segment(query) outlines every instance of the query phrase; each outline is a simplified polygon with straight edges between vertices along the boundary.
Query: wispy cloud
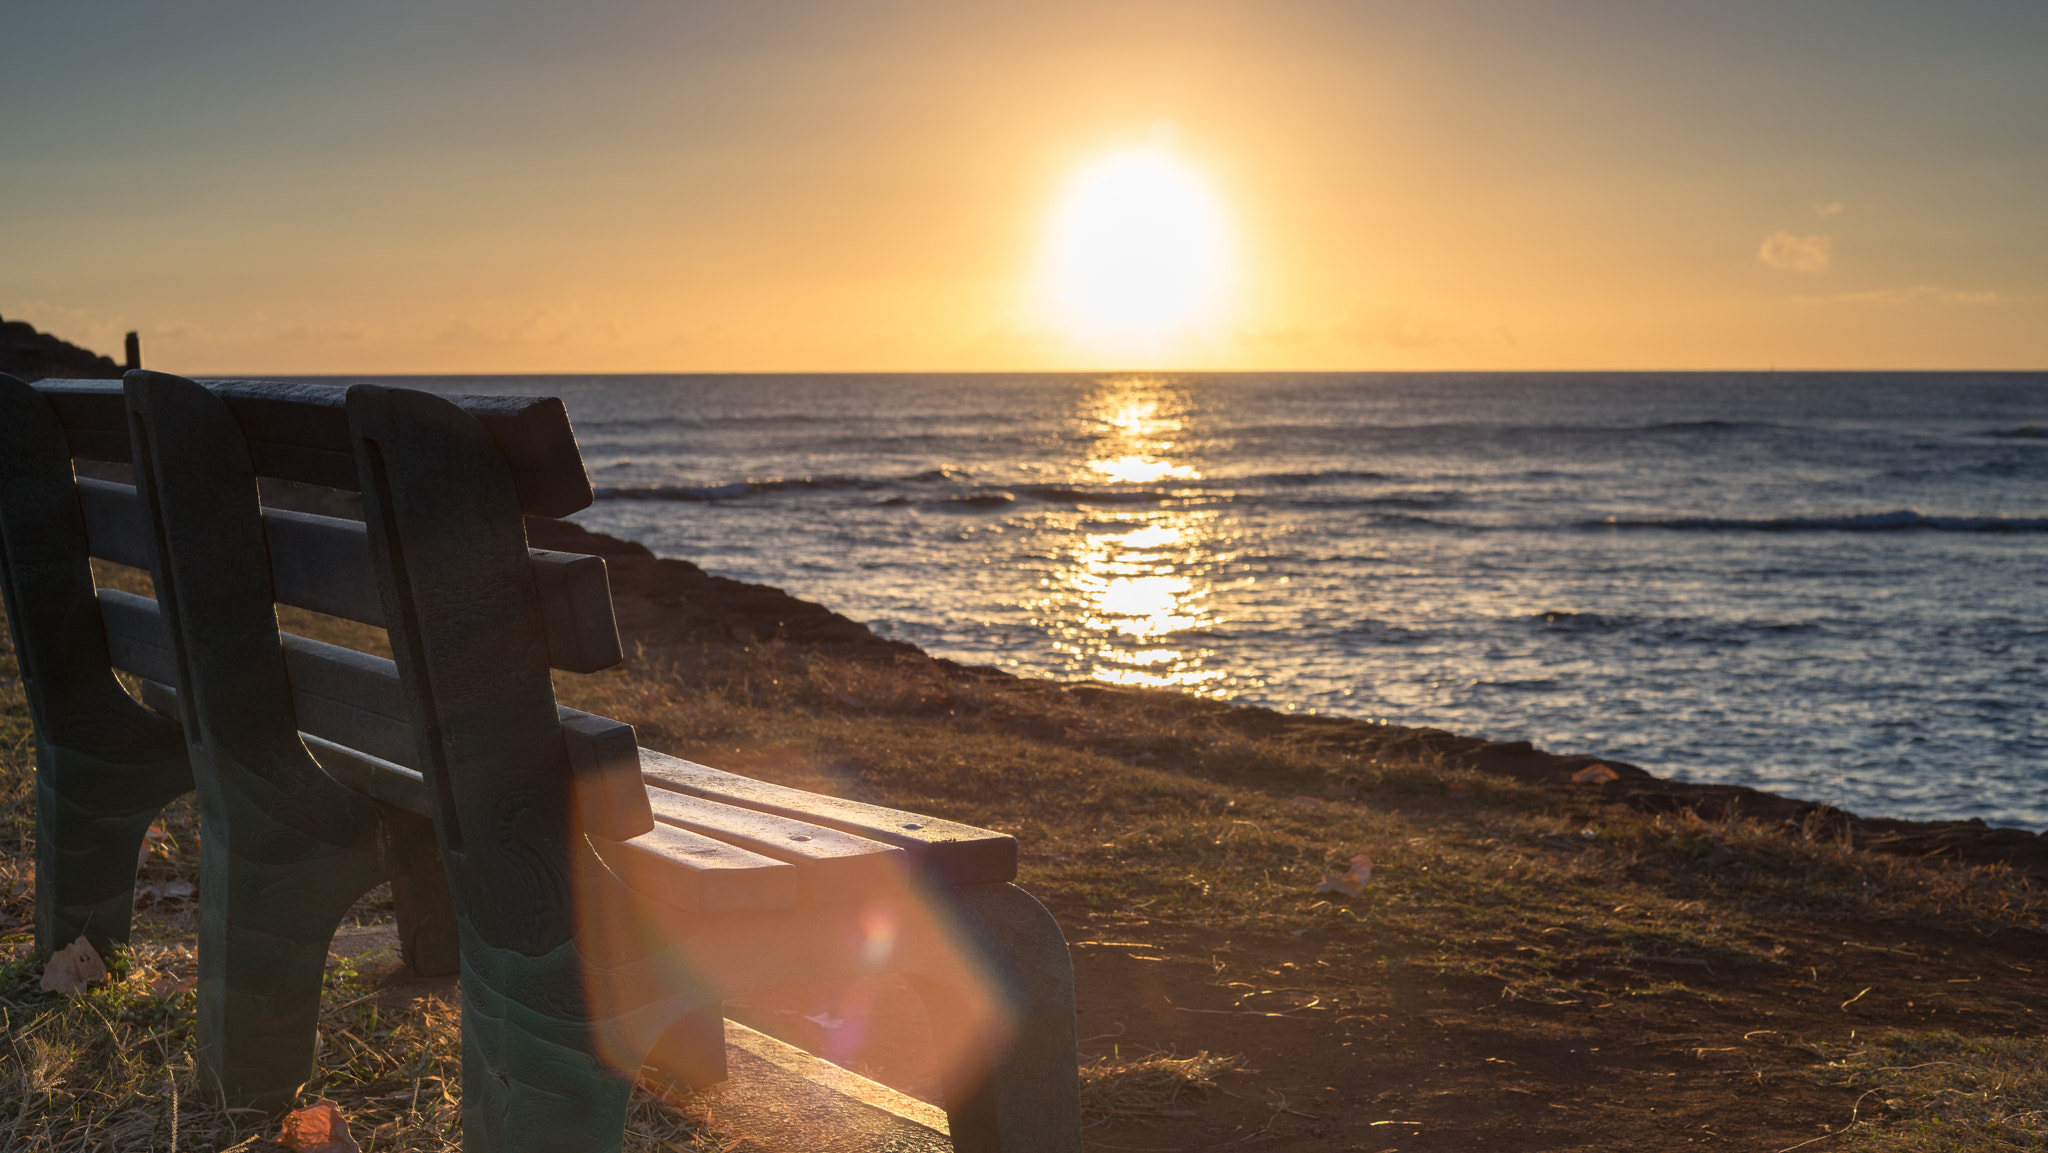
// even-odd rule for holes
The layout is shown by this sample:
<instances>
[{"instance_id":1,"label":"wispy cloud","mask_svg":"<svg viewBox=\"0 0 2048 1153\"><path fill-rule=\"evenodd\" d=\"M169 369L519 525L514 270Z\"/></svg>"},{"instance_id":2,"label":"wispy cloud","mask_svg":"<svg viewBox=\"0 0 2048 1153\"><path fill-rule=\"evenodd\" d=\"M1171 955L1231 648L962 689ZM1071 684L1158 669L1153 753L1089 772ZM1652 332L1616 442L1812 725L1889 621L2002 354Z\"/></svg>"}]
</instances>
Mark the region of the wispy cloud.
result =
<instances>
[{"instance_id":1,"label":"wispy cloud","mask_svg":"<svg viewBox=\"0 0 2048 1153\"><path fill-rule=\"evenodd\" d=\"M1786 231L1780 231L1763 240L1757 256L1765 264L1775 268L1803 272L1824 272L1830 267L1832 252L1831 237L1819 234L1802 236Z\"/></svg>"},{"instance_id":2,"label":"wispy cloud","mask_svg":"<svg viewBox=\"0 0 2048 1153\"><path fill-rule=\"evenodd\" d=\"M537 309L521 320L479 324L459 317L426 339L429 345L457 346L500 346L565 345L577 342L616 342L621 334L617 323L609 320L593 321L586 317L581 305Z\"/></svg>"},{"instance_id":3,"label":"wispy cloud","mask_svg":"<svg viewBox=\"0 0 2048 1153\"><path fill-rule=\"evenodd\" d=\"M1825 219L1838 215L1845 210L1845 204L1840 201L1815 201L1811 204L1813 210L1818 217Z\"/></svg>"},{"instance_id":4,"label":"wispy cloud","mask_svg":"<svg viewBox=\"0 0 2048 1153\"><path fill-rule=\"evenodd\" d=\"M1954 306L1989 306L2016 303L2021 299L1989 290L1964 290L1935 285L1919 285L1905 288L1881 289L1820 296L1801 296L1794 298L1803 303L1826 303L1892 305L1924 303Z\"/></svg>"},{"instance_id":5,"label":"wispy cloud","mask_svg":"<svg viewBox=\"0 0 2048 1153\"><path fill-rule=\"evenodd\" d=\"M1361 305L1352 309L1351 314L1332 328L1335 334L1354 343L1365 346L1383 345L1409 349L1463 343L1462 336L1442 323L1400 307L1385 305Z\"/></svg>"},{"instance_id":6,"label":"wispy cloud","mask_svg":"<svg viewBox=\"0 0 2048 1153\"><path fill-rule=\"evenodd\" d=\"M1307 343L1315 336L1309 329L1297 324L1286 324L1276 325L1260 323L1239 327L1233 331L1231 338L1237 344L1256 346L1287 346Z\"/></svg>"},{"instance_id":7,"label":"wispy cloud","mask_svg":"<svg viewBox=\"0 0 2048 1153\"><path fill-rule=\"evenodd\" d=\"M323 321L323 322L290 324L276 330L275 335L280 340L293 343L328 343L361 344L381 335L381 326L362 323Z\"/></svg>"}]
</instances>

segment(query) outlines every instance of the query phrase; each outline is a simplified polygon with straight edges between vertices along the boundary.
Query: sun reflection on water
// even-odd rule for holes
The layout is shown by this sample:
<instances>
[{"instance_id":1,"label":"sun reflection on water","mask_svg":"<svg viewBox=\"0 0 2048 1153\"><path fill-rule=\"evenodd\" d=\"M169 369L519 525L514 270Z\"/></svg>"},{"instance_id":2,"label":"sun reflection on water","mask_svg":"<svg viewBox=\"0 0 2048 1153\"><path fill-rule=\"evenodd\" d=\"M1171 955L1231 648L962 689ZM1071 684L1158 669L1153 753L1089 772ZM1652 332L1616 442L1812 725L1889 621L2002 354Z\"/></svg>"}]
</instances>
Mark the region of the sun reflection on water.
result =
<instances>
[{"instance_id":1,"label":"sun reflection on water","mask_svg":"<svg viewBox=\"0 0 2048 1153\"><path fill-rule=\"evenodd\" d=\"M1177 466L1165 461L1133 455L1111 460L1095 460L1090 462L1090 467L1113 482L1144 484L1166 479L1199 479L1199 475L1190 466Z\"/></svg>"},{"instance_id":2,"label":"sun reflection on water","mask_svg":"<svg viewBox=\"0 0 2048 1153\"><path fill-rule=\"evenodd\" d=\"M1216 623L1209 603L1223 555L1215 512L1188 508L1168 489L1137 494L1157 504L1140 510L1091 515L1084 509L1070 529L1071 551L1048 582L1053 586L1045 608L1053 617L1057 645L1081 662L1093 679L1121 685L1199 689L1225 674L1203 666L1209 652L1199 646L1200 635ZM1075 479L1084 484L1154 487L1162 482L1202 479L1200 469L1187 458L1191 399L1168 382L1148 377L1108 381L1078 417L1093 428L1093 447Z\"/></svg>"}]
</instances>

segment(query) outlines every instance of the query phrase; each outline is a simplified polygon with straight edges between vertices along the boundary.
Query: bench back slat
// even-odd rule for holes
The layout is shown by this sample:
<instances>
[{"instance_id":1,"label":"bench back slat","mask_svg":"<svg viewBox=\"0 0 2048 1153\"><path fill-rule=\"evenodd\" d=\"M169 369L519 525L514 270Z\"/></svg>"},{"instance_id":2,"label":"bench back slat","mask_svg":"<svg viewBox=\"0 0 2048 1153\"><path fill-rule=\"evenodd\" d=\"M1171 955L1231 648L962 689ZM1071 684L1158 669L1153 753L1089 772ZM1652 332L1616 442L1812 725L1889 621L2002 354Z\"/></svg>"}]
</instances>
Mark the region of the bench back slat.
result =
<instances>
[{"instance_id":1,"label":"bench back slat","mask_svg":"<svg viewBox=\"0 0 2048 1153\"><path fill-rule=\"evenodd\" d=\"M176 655L154 600L115 589L99 589L97 598L112 665L115 669L167 685L178 683L179 673Z\"/></svg>"},{"instance_id":2,"label":"bench back slat","mask_svg":"<svg viewBox=\"0 0 2048 1153\"><path fill-rule=\"evenodd\" d=\"M394 661L287 633L281 635L296 718L303 733L417 773L416 748ZM175 653L155 600L105 588L97 595L114 667L153 684L152 707L175 715L176 692L167 687L178 679ZM557 705L565 743L581 774L608 776L638 765L639 750L632 725ZM431 813L423 793L412 811Z\"/></svg>"},{"instance_id":3,"label":"bench back slat","mask_svg":"<svg viewBox=\"0 0 2048 1153\"><path fill-rule=\"evenodd\" d=\"M261 511L276 602L380 627L386 624L363 522L268 508ZM595 556L529 549L553 668L586 674L615 666L624 659L615 621L604 560ZM101 559L149 570L155 553L147 516L134 486L82 477L77 483L90 552Z\"/></svg>"},{"instance_id":4,"label":"bench back slat","mask_svg":"<svg viewBox=\"0 0 2048 1153\"><path fill-rule=\"evenodd\" d=\"M321 768L339 782L374 799L423 816L431 816L432 795L422 775L416 770L351 749L316 735L302 732L300 736Z\"/></svg>"},{"instance_id":5,"label":"bench back slat","mask_svg":"<svg viewBox=\"0 0 2048 1153\"><path fill-rule=\"evenodd\" d=\"M218 380L201 382L225 400L247 440L257 474L352 491L360 490L342 386ZM594 497L563 404L558 398L461 396L448 399L483 423L508 460L521 509L530 516L561 517L589 506ZM58 415L72 456L105 461L129 461L132 454L121 380L47 380L34 384Z\"/></svg>"}]
</instances>

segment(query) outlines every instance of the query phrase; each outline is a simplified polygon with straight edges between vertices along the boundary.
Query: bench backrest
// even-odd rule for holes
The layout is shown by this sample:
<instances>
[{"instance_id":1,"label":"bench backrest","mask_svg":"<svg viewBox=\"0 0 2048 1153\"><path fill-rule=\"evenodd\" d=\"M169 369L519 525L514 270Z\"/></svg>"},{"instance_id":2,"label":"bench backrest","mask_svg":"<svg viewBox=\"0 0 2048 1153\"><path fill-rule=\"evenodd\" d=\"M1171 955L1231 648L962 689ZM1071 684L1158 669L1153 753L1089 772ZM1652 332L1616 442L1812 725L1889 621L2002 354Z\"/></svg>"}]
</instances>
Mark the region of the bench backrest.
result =
<instances>
[{"instance_id":1,"label":"bench backrest","mask_svg":"<svg viewBox=\"0 0 2048 1153\"><path fill-rule=\"evenodd\" d=\"M359 791L421 814L432 812L395 664L387 658L290 634L281 634L287 682L299 729L324 769ZM189 429L194 445L219 444L225 434L246 444L246 465L254 474L353 491L359 489L343 387L233 381L204 384L232 418L233 429ZM251 587L268 583L264 599L382 628L386 623L363 522L263 507L259 555L267 555L268 569ZM588 505L592 495L565 411L558 398L456 397L451 402L489 429L495 446L512 468L520 513L558 517ZM528 549L528 559L545 626L548 664L565 671L592 672L618 664L622 657L602 558ZM82 625L98 624L108 664L141 680L146 702L192 723L189 705L178 703L179 659L160 604L148 598L104 587L93 591L97 622L70 622L64 647L76 649ZM121 381L52 380L32 386L49 405L71 457L131 463L133 442ZM148 572L159 562L150 516L136 486L81 476L74 482L86 553ZM633 763L638 749L630 726L564 708L558 714L573 757L599 766ZM222 498L255 501L255 489L230 483ZM250 588L222 598L245 604Z\"/></svg>"},{"instance_id":2,"label":"bench backrest","mask_svg":"<svg viewBox=\"0 0 2048 1153\"><path fill-rule=\"evenodd\" d=\"M246 440L256 474L358 492L358 472L350 443L344 386L229 380L201 382L225 402ZM527 515L558 518L588 507L594 497L562 403L558 398L483 396L456 396L449 399L484 424L510 466L522 511ZM130 462L132 445L122 380L47 380L34 385L57 415L72 457L113 462Z\"/></svg>"}]
</instances>

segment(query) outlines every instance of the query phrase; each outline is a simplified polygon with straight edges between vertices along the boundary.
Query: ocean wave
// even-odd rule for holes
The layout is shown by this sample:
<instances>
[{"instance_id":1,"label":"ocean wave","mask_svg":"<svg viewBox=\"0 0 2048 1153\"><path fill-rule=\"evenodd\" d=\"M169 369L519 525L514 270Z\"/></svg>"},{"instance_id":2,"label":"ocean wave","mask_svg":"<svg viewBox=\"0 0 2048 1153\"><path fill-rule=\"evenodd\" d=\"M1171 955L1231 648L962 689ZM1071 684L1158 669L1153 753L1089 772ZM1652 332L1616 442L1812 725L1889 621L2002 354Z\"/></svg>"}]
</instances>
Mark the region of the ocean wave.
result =
<instances>
[{"instance_id":1,"label":"ocean wave","mask_svg":"<svg viewBox=\"0 0 2048 1153\"><path fill-rule=\"evenodd\" d=\"M1419 525L1435 528L1466 529L1478 529L1484 527L1419 515L1389 512L1376 515L1370 523Z\"/></svg>"},{"instance_id":2,"label":"ocean wave","mask_svg":"<svg viewBox=\"0 0 2048 1153\"><path fill-rule=\"evenodd\" d=\"M1614 626L1619 622L1614 618L1601 613L1558 610L1549 610L1528 615L1530 620L1564 629L1602 629Z\"/></svg>"},{"instance_id":3,"label":"ocean wave","mask_svg":"<svg viewBox=\"0 0 2048 1153\"><path fill-rule=\"evenodd\" d=\"M689 502L728 500L769 493L797 491L870 491L900 484L924 484L965 481L969 474L961 470L942 467L891 478L831 474L820 476L763 479L699 485L606 486L594 488L596 499L640 500L663 500ZM630 460L619 465L631 465Z\"/></svg>"},{"instance_id":4,"label":"ocean wave","mask_svg":"<svg viewBox=\"0 0 2048 1153\"><path fill-rule=\"evenodd\" d=\"M1339 481L1366 480L1387 480L1396 479L1388 474L1371 471L1337 469L1305 472L1282 472L1252 475L1241 478L1240 483L1302 486Z\"/></svg>"},{"instance_id":5,"label":"ocean wave","mask_svg":"<svg viewBox=\"0 0 2048 1153\"><path fill-rule=\"evenodd\" d=\"M610 486L594 488L594 496L598 499L635 500L662 500L692 502L726 500L781 491L865 490L883 487L887 482L864 477L827 475L820 477L780 478L701 485Z\"/></svg>"},{"instance_id":6,"label":"ocean wave","mask_svg":"<svg viewBox=\"0 0 2048 1153\"><path fill-rule=\"evenodd\" d=\"M1995 516L1931 516L1909 509L1884 512L1835 516L1755 519L1696 517L1642 518L1609 517L1583 523L1589 527L1727 531L1890 531L1917 530L1971 532L2048 532L2048 518Z\"/></svg>"},{"instance_id":7,"label":"ocean wave","mask_svg":"<svg viewBox=\"0 0 2048 1153\"><path fill-rule=\"evenodd\" d=\"M1717 419L1661 422L1642 426L1644 431L1730 431L1779 428L1783 426L1766 422L1736 421ZM1614 431L1628 431L1622 428Z\"/></svg>"},{"instance_id":8,"label":"ocean wave","mask_svg":"<svg viewBox=\"0 0 2048 1153\"><path fill-rule=\"evenodd\" d=\"M644 437L648 432L670 432L742 430L752 428L780 429L793 425L815 425L838 419L807 413L752 413L728 416L686 415L648 415L622 419L590 419L577 421L577 432L581 437L626 436Z\"/></svg>"},{"instance_id":9,"label":"ocean wave","mask_svg":"<svg viewBox=\"0 0 2048 1153\"><path fill-rule=\"evenodd\" d=\"M1088 504L1112 504L1157 503L1175 499L1182 495L1171 491L1152 489L1105 490L1053 485L1028 485L1015 488L1017 493L1049 503Z\"/></svg>"}]
</instances>

